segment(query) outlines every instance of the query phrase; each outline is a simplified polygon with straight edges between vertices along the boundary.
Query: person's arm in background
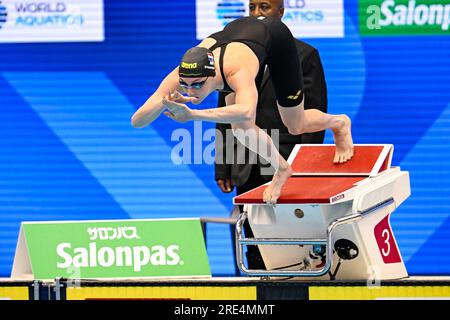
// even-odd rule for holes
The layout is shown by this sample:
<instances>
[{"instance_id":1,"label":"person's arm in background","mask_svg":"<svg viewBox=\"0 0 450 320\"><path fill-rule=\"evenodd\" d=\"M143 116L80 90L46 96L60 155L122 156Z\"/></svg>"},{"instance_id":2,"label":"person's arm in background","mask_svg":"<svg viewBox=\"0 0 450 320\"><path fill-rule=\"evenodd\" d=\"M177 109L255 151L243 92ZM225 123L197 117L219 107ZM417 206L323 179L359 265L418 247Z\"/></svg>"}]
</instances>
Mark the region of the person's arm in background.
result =
<instances>
[{"instance_id":1,"label":"person's arm in background","mask_svg":"<svg viewBox=\"0 0 450 320\"><path fill-rule=\"evenodd\" d=\"M314 108L326 113L328 104L327 97L327 88L324 71L319 53L315 48L309 56L304 59L302 65L304 73L305 109L309 109ZM325 131L321 131L319 132L302 134L302 144L322 144L325 136Z\"/></svg>"},{"instance_id":2,"label":"person's arm in background","mask_svg":"<svg viewBox=\"0 0 450 320\"><path fill-rule=\"evenodd\" d=\"M225 193L229 193L234 190L234 186L231 185L231 164L227 163L226 155L227 151L227 147L234 147L227 145L226 133L228 129L231 130L231 124L216 123L216 129L219 131L216 131L215 149L215 179L219 188ZM225 98L226 95L223 93L219 93L218 103L218 107L222 107L226 105ZM217 137L217 134L221 134L220 138Z\"/></svg>"}]
</instances>

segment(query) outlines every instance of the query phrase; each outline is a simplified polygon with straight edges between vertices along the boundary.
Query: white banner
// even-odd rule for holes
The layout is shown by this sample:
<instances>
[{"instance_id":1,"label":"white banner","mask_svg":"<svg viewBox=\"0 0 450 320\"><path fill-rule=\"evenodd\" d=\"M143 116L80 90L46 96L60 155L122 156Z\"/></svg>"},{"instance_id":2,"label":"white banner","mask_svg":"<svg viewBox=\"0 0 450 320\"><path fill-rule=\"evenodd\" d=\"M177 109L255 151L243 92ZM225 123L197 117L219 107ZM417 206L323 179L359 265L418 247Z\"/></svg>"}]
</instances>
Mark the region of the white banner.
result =
<instances>
[{"instance_id":1,"label":"white banner","mask_svg":"<svg viewBox=\"0 0 450 320\"><path fill-rule=\"evenodd\" d=\"M53 42L92 41L104 41L104 36L103 0L46 0L42 1L24 0L0 0L0 42Z\"/></svg>"},{"instance_id":2,"label":"white banner","mask_svg":"<svg viewBox=\"0 0 450 320\"><path fill-rule=\"evenodd\" d=\"M285 0L285 12L283 17L283 21L289 28L296 38L329 38L344 37L344 15L343 0ZM248 15L248 0L196 0L196 13L197 39L201 40L213 33L221 30L229 22L237 18Z\"/></svg>"}]
</instances>

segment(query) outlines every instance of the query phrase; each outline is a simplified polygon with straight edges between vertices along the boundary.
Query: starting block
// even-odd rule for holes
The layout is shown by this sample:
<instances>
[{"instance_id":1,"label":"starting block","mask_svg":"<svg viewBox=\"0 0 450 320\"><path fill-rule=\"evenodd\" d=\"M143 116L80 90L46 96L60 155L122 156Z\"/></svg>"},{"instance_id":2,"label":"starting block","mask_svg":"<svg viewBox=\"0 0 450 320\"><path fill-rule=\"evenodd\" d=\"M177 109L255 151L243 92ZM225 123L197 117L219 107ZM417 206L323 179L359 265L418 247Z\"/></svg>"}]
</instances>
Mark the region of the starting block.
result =
<instances>
[{"instance_id":1,"label":"starting block","mask_svg":"<svg viewBox=\"0 0 450 320\"><path fill-rule=\"evenodd\" d=\"M318 280L384 280L404 278L408 275L389 222L390 214L410 196L409 173L391 166L394 145L354 145L354 157L348 162L340 164L333 164L335 145L296 145L288 160L294 172L283 187L281 195L275 206L265 204L262 199L263 192L268 184L261 186L234 198L234 204L244 205L244 211L239 217L236 224L236 255L239 268L248 275L267 277L274 276L317 277ZM267 270L249 270L243 262L243 246L258 245ZM243 238L242 227L246 219L248 219L255 238Z\"/></svg>"}]
</instances>

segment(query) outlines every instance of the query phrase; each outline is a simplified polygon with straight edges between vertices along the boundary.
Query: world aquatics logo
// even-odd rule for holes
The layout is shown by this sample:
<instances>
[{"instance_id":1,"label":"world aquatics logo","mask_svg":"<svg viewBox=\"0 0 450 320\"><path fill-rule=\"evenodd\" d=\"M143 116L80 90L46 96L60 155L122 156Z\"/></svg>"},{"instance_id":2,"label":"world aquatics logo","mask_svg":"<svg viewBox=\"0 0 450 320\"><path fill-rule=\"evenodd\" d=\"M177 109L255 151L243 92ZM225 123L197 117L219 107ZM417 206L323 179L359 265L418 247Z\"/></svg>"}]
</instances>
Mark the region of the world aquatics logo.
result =
<instances>
[{"instance_id":1,"label":"world aquatics logo","mask_svg":"<svg viewBox=\"0 0 450 320\"><path fill-rule=\"evenodd\" d=\"M245 16L246 7L244 2L240 1L232 0L222 0L217 3L216 14L217 12L217 18L222 21L222 23L224 26L233 20Z\"/></svg>"},{"instance_id":2,"label":"world aquatics logo","mask_svg":"<svg viewBox=\"0 0 450 320\"><path fill-rule=\"evenodd\" d=\"M0 30L6 22L7 20L7 15L8 15L7 11L7 7L5 5L4 6L0 0Z\"/></svg>"}]
</instances>

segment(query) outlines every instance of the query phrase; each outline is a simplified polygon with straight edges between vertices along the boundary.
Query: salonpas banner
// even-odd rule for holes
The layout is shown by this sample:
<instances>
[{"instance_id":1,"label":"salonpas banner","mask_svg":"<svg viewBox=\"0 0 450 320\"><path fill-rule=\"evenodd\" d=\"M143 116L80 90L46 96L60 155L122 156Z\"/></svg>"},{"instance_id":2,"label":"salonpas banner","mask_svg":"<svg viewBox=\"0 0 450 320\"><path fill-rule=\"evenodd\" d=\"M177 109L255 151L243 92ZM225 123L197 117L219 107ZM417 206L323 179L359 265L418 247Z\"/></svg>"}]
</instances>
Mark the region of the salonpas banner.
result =
<instances>
[{"instance_id":1,"label":"salonpas banner","mask_svg":"<svg viewBox=\"0 0 450 320\"><path fill-rule=\"evenodd\" d=\"M450 26L450 0L359 0L359 23L360 33L364 35L417 35L421 34L444 35L450 35L449 24Z\"/></svg>"},{"instance_id":2,"label":"salonpas banner","mask_svg":"<svg viewBox=\"0 0 450 320\"><path fill-rule=\"evenodd\" d=\"M37 279L52 279L59 277L76 279L103 278L187 277L207 277L211 276L201 225L199 219L170 219L166 220L126 220L104 221L56 222L22 222L12 273L12 278L31 277Z\"/></svg>"}]
</instances>

